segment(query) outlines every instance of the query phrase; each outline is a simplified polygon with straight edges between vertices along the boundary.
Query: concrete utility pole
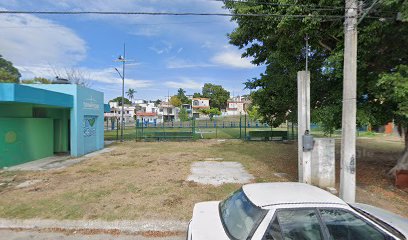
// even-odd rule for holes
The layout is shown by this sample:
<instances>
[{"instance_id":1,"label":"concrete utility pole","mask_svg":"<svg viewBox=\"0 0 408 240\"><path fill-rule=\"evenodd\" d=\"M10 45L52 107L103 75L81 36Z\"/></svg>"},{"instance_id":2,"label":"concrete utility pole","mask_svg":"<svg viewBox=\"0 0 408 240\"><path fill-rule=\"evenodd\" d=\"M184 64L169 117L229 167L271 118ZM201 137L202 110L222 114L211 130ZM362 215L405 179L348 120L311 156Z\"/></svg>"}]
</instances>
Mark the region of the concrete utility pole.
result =
<instances>
[{"instance_id":1,"label":"concrete utility pole","mask_svg":"<svg viewBox=\"0 0 408 240\"><path fill-rule=\"evenodd\" d=\"M343 89L342 124L341 166L340 183L340 197L347 202L351 203L355 202L356 180L355 171L356 173L356 89L357 67L357 9L358 5L356 0L346 0L345 9L345 24L344 28L345 36L344 52Z\"/></svg>"},{"instance_id":2,"label":"concrete utility pole","mask_svg":"<svg viewBox=\"0 0 408 240\"><path fill-rule=\"evenodd\" d=\"M307 150L306 152L303 148L304 146L304 141L303 137L310 128L310 73L307 71L299 71L297 77L298 99L298 178L300 182L311 184L311 163L312 151Z\"/></svg>"}]
</instances>

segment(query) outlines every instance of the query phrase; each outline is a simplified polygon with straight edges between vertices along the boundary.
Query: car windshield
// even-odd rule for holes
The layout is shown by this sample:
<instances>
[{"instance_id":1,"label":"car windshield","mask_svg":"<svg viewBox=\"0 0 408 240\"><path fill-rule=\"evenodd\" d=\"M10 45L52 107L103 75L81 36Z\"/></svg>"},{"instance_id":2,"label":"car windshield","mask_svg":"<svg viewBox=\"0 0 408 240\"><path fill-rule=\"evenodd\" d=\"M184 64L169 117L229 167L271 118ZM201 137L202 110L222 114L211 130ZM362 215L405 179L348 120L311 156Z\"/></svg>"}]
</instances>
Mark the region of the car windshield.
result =
<instances>
[{"instance_id":1,"label":"car windshield","mask_svg":"<svg viewBox=\"0 0 408 240\"><path fill-rule=\"evenodd\" d=\"M266 211L252 204L241 189L219 204L220 208L221 219L225 229L228 234L234 239L247 239L249 235L253 232L266 213Z\"/></svg>"}]
</instances>

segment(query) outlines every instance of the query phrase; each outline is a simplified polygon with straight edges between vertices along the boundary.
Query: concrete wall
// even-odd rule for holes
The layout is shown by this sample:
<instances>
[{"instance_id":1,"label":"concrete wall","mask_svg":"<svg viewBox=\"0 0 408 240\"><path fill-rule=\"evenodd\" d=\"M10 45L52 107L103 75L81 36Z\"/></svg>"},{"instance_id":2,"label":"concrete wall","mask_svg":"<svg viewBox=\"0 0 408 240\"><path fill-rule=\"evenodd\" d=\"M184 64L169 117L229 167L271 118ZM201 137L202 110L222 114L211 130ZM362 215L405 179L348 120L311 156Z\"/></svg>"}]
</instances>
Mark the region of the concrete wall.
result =
<instances>
[{"instance_id":1,"label":"concrete wall","mask_svg":"<svg viewBox=\"0 0 408 240\"><path fill-rule=\"evenodd\" d=\"M335 140L332 138L314 138L314 147L312 153L312 159L311 163L312 169L312 184L319 187L324 188L331 187L335 188Z\"/></svg>"},{"instance_id":2,"label":"concrete wall","mask_svg":"<svg viewBox=\"0 0 408 240\"><path fill-rule=\"evenodd\" d=\"M53 120L45 118L40 119L34 118L0 118L0 167L6 167L23 163L30 161L39 159L53 155L54 148L53 137Z\"/></svg>"}]
</instances>

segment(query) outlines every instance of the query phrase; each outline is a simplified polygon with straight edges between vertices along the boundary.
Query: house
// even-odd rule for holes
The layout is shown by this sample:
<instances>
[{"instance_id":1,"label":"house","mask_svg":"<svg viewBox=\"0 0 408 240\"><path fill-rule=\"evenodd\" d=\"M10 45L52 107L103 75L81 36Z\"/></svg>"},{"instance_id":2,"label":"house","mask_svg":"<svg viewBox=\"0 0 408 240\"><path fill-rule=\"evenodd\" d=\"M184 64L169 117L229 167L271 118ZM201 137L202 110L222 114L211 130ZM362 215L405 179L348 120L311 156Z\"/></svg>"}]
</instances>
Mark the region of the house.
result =
<instances>
[{"instance_id":1,"label":"house","mask_svg":"<svg viewBox=\"0 0 408 240\"><path fill-rule=\"evenodd\" d=\"M67 84L22 84L2 83L0 89L0 167L8 167L43 158L52 156L56 153L64 153L76 157L104 148L104 114L103 93L79 85Z\"/></svg>"},{"instance_id":2,"label":"house","mask_svg":"<svg viewBox=\"0 0 408 240\"><path fill-rule=\"evenodd\" d=\"M159 106L158 115L161 120L162 121L167 122L174 121L178 118L179 108L174 107L174 106L167 102L162 102Z\"/></svg>"},{"instance_id":3,"label":"house","mask_svg":"<svg viewBox=\"0 0 408 240\"><path fill-rule=\"evenodd\" d=\"M104 117L105 116L107 118L114 118L119 119L122 117L122 106L120 106L118 102L109 102L110 108L110 113L105 113ZM130 123L135 121L135 111L136 107L134 106L129 105L125 104L123 107L124 108L124 112L123 116L125 124L126 123Z\"/></svg>"},{"instance_id":4,"label":"house","mask_svg":"<svg viewBox=\"0 0 408 240\"><path fill-rule=\"evenodd\" d=\"M198 118L200 117L200 110L203 109L210 109L209 98L192 98L192 111L193 117Z\"/></svg>"},{"instance_id":5,"label":"house","mask_svg":"<svg viewBox=\"0 0 408 240\"><path fill-rule=\"evenodd\" d=\"M144 123L145 126L152 125L156 126L156 125L161 123L162 120L161 120L156 112L137 112L136 115L137 119L136 120L138 124L140 123Z\"/></svg>"},{"instance_id":6,"label":"house","mask_svg":"<svg viewBox=\"0 0 408 240\"><path fill-rule=\"evenodd\" d=\"M249 105L251 102L247 98L239 96L235 97L234 97L227 101L227 107L223 115L230 116L238 115L242 114L246 114L246 110Z\"/></svg>"}]
</instances>

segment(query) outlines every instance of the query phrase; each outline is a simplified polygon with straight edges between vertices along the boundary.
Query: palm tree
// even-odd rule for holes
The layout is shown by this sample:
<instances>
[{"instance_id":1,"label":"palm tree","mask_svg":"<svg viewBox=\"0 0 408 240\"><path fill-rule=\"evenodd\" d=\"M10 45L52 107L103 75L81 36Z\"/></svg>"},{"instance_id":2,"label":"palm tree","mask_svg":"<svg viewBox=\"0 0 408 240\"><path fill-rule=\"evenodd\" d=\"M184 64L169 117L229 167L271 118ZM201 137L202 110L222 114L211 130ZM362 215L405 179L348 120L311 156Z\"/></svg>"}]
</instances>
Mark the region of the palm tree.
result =
<instances>
[{"instance_id":1,"label":"palm tree","mask_svg":"<svg viewBox=\"0 0 408 240\"><path fill-rule=\"evenodd\" d=\"M133 104L133 101L132 101L134 97L134 94L137 92L135 90L130 88L126 93L128 97L129 97L132 104Z\"/></svg>"}]
</instances>

